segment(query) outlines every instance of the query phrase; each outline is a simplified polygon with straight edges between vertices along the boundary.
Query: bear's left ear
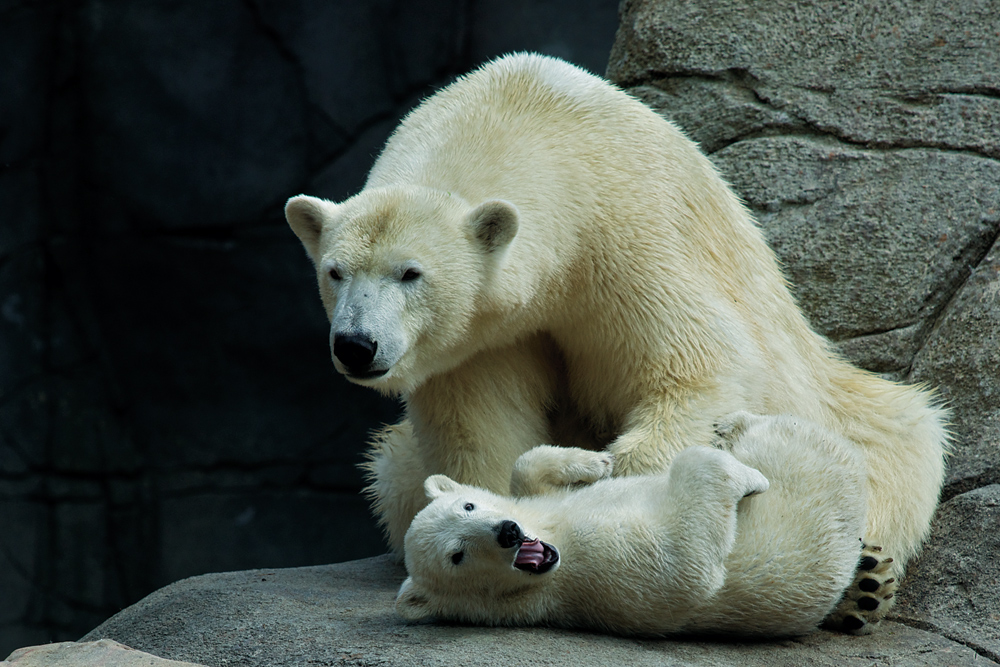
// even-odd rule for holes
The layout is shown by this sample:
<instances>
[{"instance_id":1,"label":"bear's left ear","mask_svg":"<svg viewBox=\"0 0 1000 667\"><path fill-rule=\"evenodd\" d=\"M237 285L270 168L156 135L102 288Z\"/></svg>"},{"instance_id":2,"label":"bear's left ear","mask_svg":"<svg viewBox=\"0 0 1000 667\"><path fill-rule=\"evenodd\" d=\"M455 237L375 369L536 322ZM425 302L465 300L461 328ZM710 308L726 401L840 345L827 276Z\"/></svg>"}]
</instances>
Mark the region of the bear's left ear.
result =
<instances>
[{"instance_id":1,"label":"bear's left ear","mask_svg":"<svg viewBox=\"0 0 1000 667\"><path fill-rule=\"evenodd\" d=\"M412 577L408 577L401 586L396 599L395 610L400 616L409 621L420 621L433 616L428 598L413 581Z\"/></svg>"},{"instance_id":2,"label":"bear's left ear","mask_svg":"<svg viewBox=\"0 0 1000 667\"><path fill-rule=\"evenodd\" d=\"M519 224L519 215L515 206L509 202L502 200L487 200L474 209L468 216L468 222L474 237L488 253L492 253L505 247L515 238Z\"/></svg>"},{"instance_id":3,"label":"bear's left ear","mask_svg":"<svg viewBox=\"0 0 1000 667\"><path fill-rule=\"evenodd\" d=\"M438 474L430 476L425 480L424 485L425 494L429 500L433 500L446 493L458 491L462 486L444 475Z\"/></svg>"}]
</instances>

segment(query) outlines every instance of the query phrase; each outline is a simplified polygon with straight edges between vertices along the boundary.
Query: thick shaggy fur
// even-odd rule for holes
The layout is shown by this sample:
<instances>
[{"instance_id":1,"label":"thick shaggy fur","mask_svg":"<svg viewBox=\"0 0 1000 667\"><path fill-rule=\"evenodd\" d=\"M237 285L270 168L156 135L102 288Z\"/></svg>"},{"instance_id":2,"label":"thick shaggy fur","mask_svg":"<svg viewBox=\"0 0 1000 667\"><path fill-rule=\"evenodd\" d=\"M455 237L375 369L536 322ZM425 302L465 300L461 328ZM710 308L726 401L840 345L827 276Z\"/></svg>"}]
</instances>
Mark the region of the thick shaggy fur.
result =
<instances>
[{"instance_id":1,"label":"thick shaggy fur","mask_svg":"<svg viewBox=\"0 0 1000 667\"><path fill-rule=\"evenodd\" d=\"M377 437L370 468L376 510L397 553L413 516L426 504L422 481L433 473L502 493L517 456L541 443L605 448L614 455L616 476L662 472L682 448L709 445L716 420L735 411L793 415L818 423L851 441L866 461L868 498L865 539L890 556L897 577L925 539L943 480L945 435L942 412L921 389L892 383L848 365L810 328L786 287L773 254L749 214L702 153L677 128L616 87L558 59L522 54L497 59L431 96L404 119L375 163L363 191L340 204L301 195L288 201L286 216L316 266L320 293L330 319L335 364L350 380L405 399L406 418ZM346 341L372 354L348 354Z\"/></svg>"},{"instance_id":2,"label":"thick shaggy fur","mask_svg":"<svg viewBox=\"0 0 1000 667\"><path fill-rule=\"evenodd\" d=\"M396 608L407 619L437 618L487 624L545 624L589 628L625 634L659 635L693 632L773 637L809 633L831 612L856 572L865 520L864 464L857 447L830 432L791 417L759 417L740 412L724 424L720 450L697 446L680 451L663 474L604 479L573 491L569 486L607 475L609 457L579 449L539 447L520 457L512 486L548 494L513 500L438 476L428 478L426 488L432 503L418 514L405 537L406 563L410 576L401 588ZM523 540L539 539L559 554L556 564L540 574L514 566ZM515 531L523 532L520 542L510 540Z\"/></svg>"}]
</instances>

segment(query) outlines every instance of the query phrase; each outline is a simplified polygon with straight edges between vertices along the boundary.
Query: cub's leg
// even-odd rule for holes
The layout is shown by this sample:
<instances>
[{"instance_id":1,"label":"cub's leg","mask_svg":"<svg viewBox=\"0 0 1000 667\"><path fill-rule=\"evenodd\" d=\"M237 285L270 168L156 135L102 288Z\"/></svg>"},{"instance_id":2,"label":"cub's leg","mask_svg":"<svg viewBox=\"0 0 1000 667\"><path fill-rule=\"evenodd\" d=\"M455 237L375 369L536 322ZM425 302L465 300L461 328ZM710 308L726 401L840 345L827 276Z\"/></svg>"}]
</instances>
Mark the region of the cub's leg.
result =
<instances>
[{"instance_id":1,"label":"cub's leg","mask_svg":"<svg viewBox=\"0 0 1000 667\"><path fill-rule=\"evenodd\" d=\"M586 485L611 476L613 469L613 456L606 451L593 451L569 447L559 447L548 445L540 445L521 455L515 462L510 482L510 494L516 497L541 495L570 486Z\"/></svg>"},{"instance_id":2,"label":"cub's leg","mask_svg":"<svg viewBox=\"0 0 1000 667\"><path fill-rule=\"evenodd\" d=\"M770 483L759 471L741 463L730 453L713 448L697 446L683 450L675 456L666 474L629 478L618 482L634 485L634 494L641 494L644 499L659 498L654 513L659 517L671 563L665 570L664 590L673 591L671 605L680 610L690 607L692 613L720 590L726 579L726 559L734 548L737 524L737 508L742 498L765 492Z\"/></svg>"},{"instance_id":3,"label":"cub's leg","mask_svg":"<svg viewBox=\"0 0 1000 667\"><path fill-rule=\"evenodd\" d=\"M716 425L716 447L730 451L753 466L762 460L769 461L769 465L779 467L790 457L809 456L817 466L827 466L821 480L826 483L835 481L833 471L840 470L843 487L839 493L812 485L809 492L815 497L839 498L840 503L856 503L856 513L864 512L869 496L864 487L868 469L863 450L855 443L807 421L787 416L776 417L755 415L745 412L737 412L723 418ZM856 544L861 553L852 583L845 589L842 599L824 621L824 626L830 629L862 634L869 634L888 612L897 587L897 579L893 570L894 559L886 554L881 547L864 545L859 540ZM856 534L860 536L865 529L859 523ZM807 446L812 448L813 454L808 453Z\"/></svg>"}]
</instances>

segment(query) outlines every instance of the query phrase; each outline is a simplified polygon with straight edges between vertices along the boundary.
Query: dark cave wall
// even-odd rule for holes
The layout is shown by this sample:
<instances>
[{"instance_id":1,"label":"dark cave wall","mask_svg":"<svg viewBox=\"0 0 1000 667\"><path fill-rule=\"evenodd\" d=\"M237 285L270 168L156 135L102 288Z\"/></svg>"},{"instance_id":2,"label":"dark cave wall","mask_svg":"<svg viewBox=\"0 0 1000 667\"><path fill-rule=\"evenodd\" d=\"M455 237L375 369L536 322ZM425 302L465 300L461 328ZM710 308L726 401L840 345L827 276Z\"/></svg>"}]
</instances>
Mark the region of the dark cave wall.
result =
<instances>
[{"instance_id":1,"label":"dark cave wall","mask_svg":"<svg viewBox=\"0 0 1000 667\"><path fill-rule=\"evenodd\" d=\"M399 118L422 97L483 60L512 50L529 49L558 55L603 74L617 23L615 1L446 1L321 2L122 0L0 3L0 415L0 658L17 646L78 637L111 614L170 581L202 572L334 562L380 553L384 548L359 491L363 481L357 469L369 430L397 417L398 405L336 377L327 350L325 321L308 261L282 218L283 201L299 191L340 200L359 188L377 151Z\"/></svg>"}]
</instances>

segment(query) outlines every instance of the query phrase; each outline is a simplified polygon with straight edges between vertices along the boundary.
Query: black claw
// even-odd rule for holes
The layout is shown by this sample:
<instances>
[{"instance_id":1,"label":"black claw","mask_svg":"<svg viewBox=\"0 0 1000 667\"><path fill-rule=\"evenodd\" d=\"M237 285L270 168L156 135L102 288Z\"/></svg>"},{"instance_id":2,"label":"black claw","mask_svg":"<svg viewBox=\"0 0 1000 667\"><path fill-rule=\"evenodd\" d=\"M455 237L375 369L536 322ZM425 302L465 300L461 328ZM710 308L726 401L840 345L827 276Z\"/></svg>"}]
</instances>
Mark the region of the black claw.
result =
<instances>
[{"instance_id":1,"label":"black claw","mask_svg":"<svg viewBox=\"0 0 1000 667\"><path fill-rule=\"evenodd\" d=\"M874 592L879 589L881 584L875 579L869 578L865 578L858 583L858 587L865 592Z\"/></svg>"},{"instance_id":2,"label":"black claw","mask_svg":"<svg viewBox=\"0 0 1000 667\"><path fill-rule=\"evenodd\" d=\"M858 608L865 611L873 611L878 608L879 604L878 600L872 597L861 597L857 602Z\"/></svg>"},{"instance_id":3,"label":"black claw","mask_svg":"<svg viewBox=\"0 0 1000 667\"><path fill-rule=\"evenodd\" d=\"M858 569L868 571L873 569L878 566L879 562L877 559L871 556L865 556L860 559Z\"/></svg>"},{"instance_id":4,"label":"black claw","mask_svg":"<svg viewBox=\"0 0 1000 667\"><path fill-rule=\"evenodd\" d=\"M852 616L846 616L843 621L843 627L845 630L852 631L858 630L864 627L865 623L862 619Z\"/></svg>"}]
</instances>

